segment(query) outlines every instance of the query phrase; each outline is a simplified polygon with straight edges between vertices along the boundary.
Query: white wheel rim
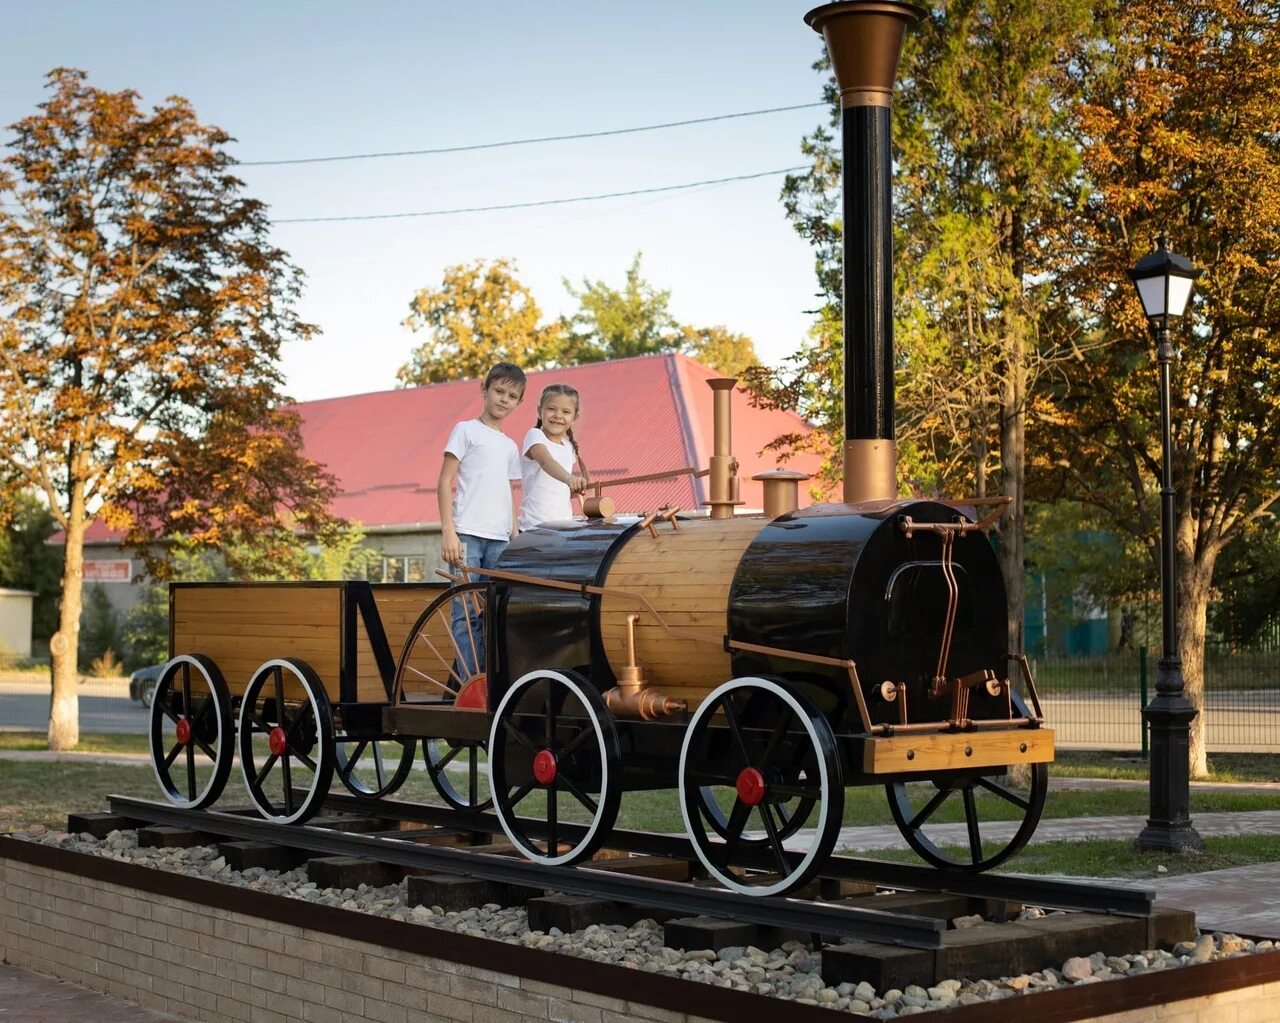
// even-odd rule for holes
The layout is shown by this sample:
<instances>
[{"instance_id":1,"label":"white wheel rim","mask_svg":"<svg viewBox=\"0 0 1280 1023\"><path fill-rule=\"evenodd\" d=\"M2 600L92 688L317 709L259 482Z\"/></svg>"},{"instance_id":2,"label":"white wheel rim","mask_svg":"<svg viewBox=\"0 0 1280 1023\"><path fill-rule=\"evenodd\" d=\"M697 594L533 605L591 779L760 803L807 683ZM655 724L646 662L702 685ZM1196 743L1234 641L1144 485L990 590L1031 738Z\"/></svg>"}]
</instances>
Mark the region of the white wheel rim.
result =
<instances>
[{"instance_id":1,"label":"white wheel rim","mask_svg":"<svg viewBox=\"0 0 1280 1023\"><path fill-rule=\"evenodd\" d=\"M243 755L240 762L241 774L248 796L262 817L279 823L290 824L304 818L316 796L322 774L320 769L324 757L328 755L329 738L324 733L323 721L315 694L311 686L294 664L284 659L274 659L263 663L252 675L248 689L252 689L253 684L264 671L278 667L293 676L303 688L317 724L316 770L312 771L311 783L305 795L292 814L282 815L260 801L254 791L249 776L253 767ZM249 716L252 703L247 699L243 699L241 705L237 732L242 736L251 735Z\"/></svg>"},{"instance_id":2,"label":"white wheel rim","mask_svg":"<svg viewBox=\"0 0 1280 1023\"><path fill-rule=\"evenodd\" d=\"M202 663L192 655L179 655L165 664L156 682L155 689L165 679L171 667L187 664L195 668L208 686L211 698L214 702L217 727L215 753L209 780L194 799L185 800L174 798L169 786L162 778L159 766L160 752L152 747L150 761L158 785L170 802L181 808L191 808L201 804L217 781L224 753L224 743L227 737L223 733L223 722L225 711L218 688ZM154 698L154 687L150 708L150 727L148 735L149 744L153 743L157 728L162 722L157 722L156 718L164 716L163 708Z\"/></svg>"},{"instance_id":3,"label":"white wheel rim","mask_svg":"<svg viewBox=\"0 0 1280 1023\"><path fill-rule=\"evenodd\" d=\"M830 779L817 732L807 712L788 689L768 679L757 677L741 677L722 684L704 699L690 720L681 748L678 777L680 809L687 834L699 859L708 872L729 889L744 895L762 897L780 893L790 887L792 878L807 871L821 850L822 838L826 831L832 803ZM687 808L691 794L686 779L686 767L690 753L691 741L699 724L723 696L744 688L761 688L774 694L790 708L803 725L817 755L820 794L817 819L812 845L800 862L786 877L771 885L764 886L746 885L731 873L716 866L703 850ZM709 829L704 827L700 831L705 834Z\"/></svg>"},{"instance_id":4,"label":"white wheel rim","mask_svg":"<svg viewBox=\"0 0 1280 1023\"><path fill-rule=\"evenodd\" d=\"M552 670L535 670L521 677L505 692L495 712L490 732L488 765L490 796L501 826L508 839L527 859L550 865L559 865L572 861L579 851L589 845L598 831L604 815L607 793L611 784L608 769L605 738L602 724L588 701L583 688L563 673ZM556 856L538 855L526 847L524 838L518 836L502 807L502 801L497 796L498 787L493 771L496 743L506 740L500 733L502 717L507 706L520 695L526 684L539 679L552 679L567 687L578 699L594 730L599 754L601 777L600 795L597 812L593 817L583 838L567 852ZM505 761L505 748L501 756Z\"/></svg>"}]
</instances>

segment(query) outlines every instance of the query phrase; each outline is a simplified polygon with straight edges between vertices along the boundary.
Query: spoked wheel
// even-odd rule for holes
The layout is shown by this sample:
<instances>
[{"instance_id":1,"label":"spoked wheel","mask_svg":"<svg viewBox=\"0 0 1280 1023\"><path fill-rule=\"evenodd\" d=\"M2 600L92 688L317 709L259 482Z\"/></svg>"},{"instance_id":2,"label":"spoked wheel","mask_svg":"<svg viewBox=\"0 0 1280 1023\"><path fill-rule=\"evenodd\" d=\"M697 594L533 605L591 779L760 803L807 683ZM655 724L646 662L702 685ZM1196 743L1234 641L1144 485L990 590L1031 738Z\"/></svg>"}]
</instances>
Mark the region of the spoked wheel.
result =
<instances>
[{"instance_id":1,"label":"spoked wheel","mask_svg":"<svg viewBox=\"0 0 1280 1023\"><path fill-rule=\"evenodd\" d=\"M221 795L231 772L234 750L234 737L230 696L220 671L210 658L197 654L176 656L165 665L154 687L150 708L149 747L152 765L161 788L167 798L178 807L200 809L209 806Z\"/></svg>"},{"instance_id":2,"label":"spoked wheel","mask_svg":"<svg viewBox=\"0 0 1280 1023\"><path fill-rule=\"evenodd\" d=\"M354 795L379 799L394 794L410 775L414 762L417 745L415 740L344 737L338 739L335 745L336 772L340 782Z\"/></svg>"},{"instance_id":3,"label":"spoked wheel","mask_svg":"<svg viewBox=\"0 0 1280 1023\"><path fill-rule=\"evenodd\" d=\"M258 668L244 694L240 710L239 735L241 769L250 798L262 816L280 823L303 823L319 809L330 788L336 760L331 708L325 689L316 673L305 662L290 657L268 661Z\"/></svg>"},{"instance_id":4,"label":"spoked wheel","mask_svg":"<svg viewBox=\"0 0 1280 1023\"><path fill-rule=\"evenodd\" d=\"M481 713L487 710L487 676L484 666L484 598L488 584L478 582L452 586L437 597L419 617L407 639L397 667L394 692L397 704L443 704L460 712ZM455 809L483 811L491 806L486 758L487 743L483 740L450 740L426 737L422 741L423 760L429 778L444 802Z\"/></svg>"},{"instance_id":5,"label":"spoked wheel","mask_svg":"<svg viewBox=\"0 0 1280 1023\"><path fill-rule=\"evenodd\" d=\"M810 880L833 850L843 817L843 778L835 738L827 721L808 699L782 681L763 677L742 677L722 684L700 704L686 731L679 764L680 805L687 832L704 867L725 887L746 895L761 896L787 893ZM811 827L801 833L795 824L790 842L784 846L784 829L801 816ZM746 856L759 872L753 874L732 865Z\"/></svg>"},{"instance_id":6,"label":"spoked wheel","mask_svg":"<svg viewBox=\"0 0 1280 1023\"><path fill-rule=\"evenodd\" d=\"M894 783L886 786L890 810L899 829L912 849L926 861L938 867L978 872L997 866L1019 851L1032 836L1043 811L1048 785L1048 764L1038 763L1009 769L995 767L980 771L951 773L921 782ZM1014 713L1021 716L1027 713L1025 705L1014 693Z\"/></svg>"},{"instance_id":7,"label":"spoked wheel","mask_svg":"<svg viewBox=\"0 0 1280 1023\"><path fill-rule=\"evenodd\" d=\"M620 801L620 745L613 719L595 688L573 671L540 670L524 675L506 691L495 712L489 742L490 785L499 822L510 840L531 860L548 864L570 864L590 856L603 842L614 825ZM567 822L585 826L574 839L562 825Z\"/></svg>"},{"instance_id":8,"label":"spoked wheel","mask_svg":"<svg viewBox=\"0 0 1280 1023\"><path fill-rule=\"evenodd\" d=\"M702 813L707 825L713 833L722 839L727 839L729 818L737 791L731 791L723 787L699 786L699 796L702 802ZM777 820L779 836L785 841L790 838L806 825L816 804L813 799L794 797L771 805ZM769 842L768 834L754 835L745 832L738 840L748 844L764 844Z\"/></svg>"},{"instance_id":9,"label":"spoked wheel","mask_svg":"<svg viewBox=\"0 0 1280 1023\"><path fill-rule=\"evenodd\" d=\"M423 761L430 780L443 800L454 809L484 811L491 807L492 801L487 763L487 741L437 739L423 739L422 746Z\"/></svg>"}]
</instances>

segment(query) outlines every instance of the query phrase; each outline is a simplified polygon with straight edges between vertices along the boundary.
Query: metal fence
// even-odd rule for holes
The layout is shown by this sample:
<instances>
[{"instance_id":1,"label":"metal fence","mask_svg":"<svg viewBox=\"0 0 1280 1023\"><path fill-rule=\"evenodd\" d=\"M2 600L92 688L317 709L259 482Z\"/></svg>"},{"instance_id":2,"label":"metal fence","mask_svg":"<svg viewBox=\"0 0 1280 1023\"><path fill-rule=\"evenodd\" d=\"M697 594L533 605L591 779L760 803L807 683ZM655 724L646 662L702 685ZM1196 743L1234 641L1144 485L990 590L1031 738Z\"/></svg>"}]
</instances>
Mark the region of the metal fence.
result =
<instances>
[{"instance_id":1,"label":"metal fence","mask_svg":"<svg viewBox=\"0 0 1280 1023\"><path fill-rule=\"evenodd\" d=\"M1145 750L1142 709L1155 691L1157 659L1143 650L1100 657L1043 657L1031 662L1047 720L1056 731L1056 744L1062 748L1130 750ZM1280 752L1280 651L1210 651L1206 654L1204 715L1207 747L1211 752Z\"/></svg>"},{"instance_id":2,"label":"metal fence","mask_svg":"<svg viewBox=\"0 0 1280 1023\"><path fill-rule=\"evenodd\" d=\"M1142 709L1155 691L1156 658L1141 650L1100 657L1040 657L1031 662L1044 709L1060 748L1079 749L1143 750ZM1210 752L1280 752L1280 652L1276 651L1211 651L1206 658L1205 718ZM143 703L130 697L128 679L85 678L79 686L80 728L85 733L146 733L148 714ZM46 731L48 721L50 682L46 671L0 672L0 731Z\"/></svg>"}]
</instances>

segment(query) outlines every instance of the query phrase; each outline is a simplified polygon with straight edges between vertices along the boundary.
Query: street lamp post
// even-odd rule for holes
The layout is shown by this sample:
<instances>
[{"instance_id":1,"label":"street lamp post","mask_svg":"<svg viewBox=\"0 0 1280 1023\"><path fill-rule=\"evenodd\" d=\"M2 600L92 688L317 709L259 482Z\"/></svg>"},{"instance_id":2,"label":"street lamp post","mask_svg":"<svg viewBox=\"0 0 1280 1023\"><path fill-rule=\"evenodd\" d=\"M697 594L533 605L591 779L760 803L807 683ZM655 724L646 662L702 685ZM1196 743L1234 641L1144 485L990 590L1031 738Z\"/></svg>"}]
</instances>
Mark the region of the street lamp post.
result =
<instances>
[{"instance_id":1,"label":"street lamp post","mask_svg":"<svg viewBox=\"0 0 1280 1023\"><path fill-rule=\"evenodd\" d=\"M1204 849L1204 841L1192 825L1189 812L1189 727L1197 712L1184 693L1184 682L1178 646L1175 570L1175 534L1172 459L1170 377L1175 354L1169 339L1169 325L1182 317L1199 273L1186 258L1167 251L1165 236L1160 236L1157 250L1140 260L1128 273L1137 290L1157 345L1162 453L1161 518L1162 654L1157 666L1156 694L1143 712L1151 737L1149 796L1150 815L1136 842L1143 850L1196 851Z\"/></svg>"}]
</instances>

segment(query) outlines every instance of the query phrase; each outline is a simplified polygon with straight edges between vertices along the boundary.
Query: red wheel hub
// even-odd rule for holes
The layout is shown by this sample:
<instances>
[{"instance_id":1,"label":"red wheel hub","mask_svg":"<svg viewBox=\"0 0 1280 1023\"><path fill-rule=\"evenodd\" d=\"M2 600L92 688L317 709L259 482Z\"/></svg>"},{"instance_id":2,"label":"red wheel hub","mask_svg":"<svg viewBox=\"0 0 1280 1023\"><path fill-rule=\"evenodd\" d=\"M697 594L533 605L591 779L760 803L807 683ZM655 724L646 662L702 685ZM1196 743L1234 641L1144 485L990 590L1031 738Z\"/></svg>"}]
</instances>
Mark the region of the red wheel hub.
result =
<instances>
[{"instance_id":1,"label":"red wheel hub","mask_svg":"<svg viewBox=\"0 0 1280 1023\"><path fill-rule=\"evenodd\" d=\"M281 727L277 726L270 731L268 738L268 743L270 751L273 755L279 756L284 754L288 748L288 742L284 731Z\"/></svg>"},{"instance_id":2,"label":"red wheel hub","mask_svg":"<svg viewBox=\"0 0 1280 1023\"><path fill-rule=\"evenodd\" d=\"M548 785L554 781L557 775L557 760L554 754L548 749L542 749L535 756L533 760L533 774L539 784Z\"/></svg>"},{"instance_id":3,"label":"red wheel hub","mask_svg":"<svg viewBox=\"0 0 1280 1023\"><path fill-rule=\"evenodd\" d=\"M181 744L186 745L191 741L192 735L192 728L189 719L184 717L177 721L175 732L177 741Z\"/></svg>"},{"instance_id":4,"label":"red wheel hub","mask_svg":"<svg viewBox=\"0 0 1280 1023\"><path fill-rule=\"evenodd\" d=\"M736 782L736 789L739 799L748 806L757 806L764 800L767 788L764 777L759 770L752 767L746 767L740 773Z\"/></svg>"}]
</instances>

